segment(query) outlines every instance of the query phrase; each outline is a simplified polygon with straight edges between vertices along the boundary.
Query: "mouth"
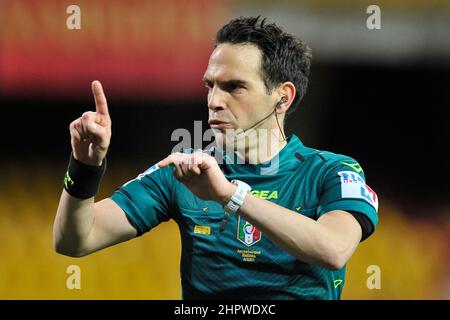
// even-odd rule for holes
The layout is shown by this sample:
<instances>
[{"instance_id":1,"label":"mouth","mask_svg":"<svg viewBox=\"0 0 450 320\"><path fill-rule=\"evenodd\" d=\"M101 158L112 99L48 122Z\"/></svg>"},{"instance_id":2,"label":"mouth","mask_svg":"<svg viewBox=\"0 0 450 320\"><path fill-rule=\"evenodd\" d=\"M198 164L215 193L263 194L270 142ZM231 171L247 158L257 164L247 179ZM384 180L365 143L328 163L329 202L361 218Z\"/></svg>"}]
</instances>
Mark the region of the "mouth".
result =
<instances>
[{"instance_id":1,"label":"mouth","mask_svg":"<svg viewBox=\"0 0 450 320\"><path fill-rule=\"evenodd\" d=\"M212 128L225 128L230 127L230 123L228 122L217 120L209 120L208 123L211 127Z\"/></svg>"}]
</instances>

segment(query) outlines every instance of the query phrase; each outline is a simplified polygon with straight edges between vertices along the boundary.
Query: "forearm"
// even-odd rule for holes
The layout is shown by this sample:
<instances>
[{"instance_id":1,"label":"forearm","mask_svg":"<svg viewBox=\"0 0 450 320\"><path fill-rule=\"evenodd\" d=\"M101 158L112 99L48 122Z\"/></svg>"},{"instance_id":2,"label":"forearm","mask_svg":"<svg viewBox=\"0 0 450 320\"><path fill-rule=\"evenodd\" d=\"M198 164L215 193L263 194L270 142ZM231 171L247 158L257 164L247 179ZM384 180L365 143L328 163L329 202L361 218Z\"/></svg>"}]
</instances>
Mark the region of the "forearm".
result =
<instances>
[{"instance_id":1,"label":"forearm","mask_svg":"<svg viewBox=\"0 0 450 320\"><path fill-rule=\"evenodd\" d=\"M283 249L300 260L305 262L322 266L331 269L338 269L344 264L343 260L350 256L353 251L350 244L345 241L336 231L312 219L280 206L269 201L263 200L248 194L245 199L244 203L239 210L239 214L257 227L271 239L275 243Z\"/></svg>"},{"instance_id":2,"label":"forearm","mask_svg":"<svg viewBox=\"0 0 450 320\"><path fill-rule=\"evenodd\" d=\"M84 254L84 248L88 237L93 225L94 215L94 197L86 199L78 199L68 194L66 190L63 190L61 196L54 223L53 232L53 241L55 250L59 253L72 256L80 256Z\"/></svg>"}]
</instances>

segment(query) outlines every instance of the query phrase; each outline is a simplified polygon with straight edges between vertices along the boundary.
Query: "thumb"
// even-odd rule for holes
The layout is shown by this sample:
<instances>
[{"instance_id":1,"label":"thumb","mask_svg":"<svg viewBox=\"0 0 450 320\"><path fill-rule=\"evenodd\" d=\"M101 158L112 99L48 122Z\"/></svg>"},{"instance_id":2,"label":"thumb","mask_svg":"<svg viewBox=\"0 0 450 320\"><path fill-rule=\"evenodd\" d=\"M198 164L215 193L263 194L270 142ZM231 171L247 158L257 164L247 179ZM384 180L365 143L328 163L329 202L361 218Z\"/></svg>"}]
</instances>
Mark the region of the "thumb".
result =
<instances>
[{"instance_id":1,"label":"thumb","mask_svg":"<svg viewBox=\"0 0 450 320\"><path fill-rule=\"evenodd\" d=\"M93 140L94 143L98 145L102 148L104 149L108 148L109 144L108 134L107 129L100 125L94 122L92 122L88 124L87 129L89 133L89 135Z\"/></svg>"}]
</instances>

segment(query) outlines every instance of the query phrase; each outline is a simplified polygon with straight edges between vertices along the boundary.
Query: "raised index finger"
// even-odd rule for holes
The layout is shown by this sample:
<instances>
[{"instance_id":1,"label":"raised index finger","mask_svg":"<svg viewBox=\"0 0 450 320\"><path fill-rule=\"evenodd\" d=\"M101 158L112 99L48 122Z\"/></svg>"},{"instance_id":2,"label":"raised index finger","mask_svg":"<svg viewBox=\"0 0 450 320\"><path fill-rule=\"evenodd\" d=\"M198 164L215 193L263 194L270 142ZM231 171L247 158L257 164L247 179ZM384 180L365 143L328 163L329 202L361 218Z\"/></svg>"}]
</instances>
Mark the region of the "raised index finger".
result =
<instances>
[{"instance_id":1,"label":"raised index finger","mask_svg":"<svg viewBox=\"0 0 450 320\"><path fill-rule=\"evenodd\" d=\"M105 96L100 82L96 80L92 82L92 91L95 99L96 107L96 112L102 115L109 115L106 97Z\"/></svg>"}]
</instances>

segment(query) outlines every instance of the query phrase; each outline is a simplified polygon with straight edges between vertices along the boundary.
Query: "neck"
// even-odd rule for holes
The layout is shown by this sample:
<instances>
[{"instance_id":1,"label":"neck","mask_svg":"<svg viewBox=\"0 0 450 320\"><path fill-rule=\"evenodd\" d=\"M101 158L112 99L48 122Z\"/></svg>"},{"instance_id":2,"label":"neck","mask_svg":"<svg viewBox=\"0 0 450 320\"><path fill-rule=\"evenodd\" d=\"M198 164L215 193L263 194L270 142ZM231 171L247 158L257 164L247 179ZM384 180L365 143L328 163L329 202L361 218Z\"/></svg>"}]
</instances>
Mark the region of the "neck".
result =
<instances>
[{"instance_id":1,"label":"neck","mask_svg":"<svg viewBox=\"0 0 450 320\"><path fill-rule=\"evenodd\" d=\"M234 139L234 150L238 157L246 163L244 164L260 164L269 161L276 156L287 143L284 138L284 131L282 134L278 127L274 127L270 128L261 128L249 131Z\"/></svg>"}]
</instances>

